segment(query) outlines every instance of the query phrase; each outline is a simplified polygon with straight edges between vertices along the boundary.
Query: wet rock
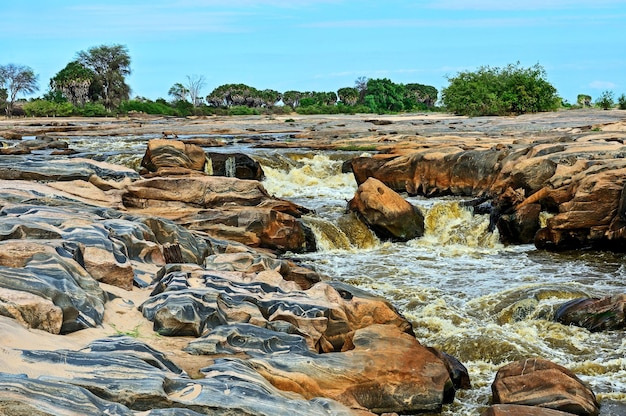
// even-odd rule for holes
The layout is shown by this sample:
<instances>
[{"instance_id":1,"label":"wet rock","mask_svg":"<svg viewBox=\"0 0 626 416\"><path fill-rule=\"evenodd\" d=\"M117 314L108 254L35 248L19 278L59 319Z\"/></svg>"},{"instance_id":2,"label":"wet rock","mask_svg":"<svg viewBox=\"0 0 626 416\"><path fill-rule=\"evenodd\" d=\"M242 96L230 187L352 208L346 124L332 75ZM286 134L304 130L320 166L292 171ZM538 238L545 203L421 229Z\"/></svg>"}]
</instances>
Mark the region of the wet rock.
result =
<instances>
[{"instance_id":1,"label":"wet rock","mask_svg":"<svg viewBox=\"0 0 626 416\"><path fill-rule=\"evenodd\" d=\"M626 328L626 294L621 294L600 299L596 298L580 298L569 301L559 307L555 313L555 320L566 325L574 325L586 328L591 331L620 330Z\"/></svg>"},{"instance_id":2,"label":"wet rock","mask_svg":"<svg viewBox=\"0 0 626 416\"><path fill-rule=\"evenodd\" d=\"M432 347L428 347L431 352L432 352L443 361L446 366L455 389L471 389L471 382L468 370L458 359L442 351L440 351Z\"/></svg>"},{"instance_id":3,"label":"wet rock","mask_svg":"<svg viewBox=\"0 0 626 416\"><path fill-rule=\"evenodd\" d=\"M506 404L508 405L499 404L491 406L481 413L481 416L571 416L572 413L561 411L540 407L517 405Z\"/></svg>"},{"instance_id":4,"label":"wet rock","mask_svg":"<svg viewBox=\"0 0 626 416\"><path fill-rule=\"evenodd\" d=\"M207 166L206 173L210 175L217 176L235 177L240 179L263 180L265 176L261 166L258 162L246 155L241 153L229 153L207 152Z\"/></svg>"},{"instance_id":5,"label":"wet rock","mask_svg":"<svg viewBox=\"0 0 626 416\"><path fill-rule=\"evenodd\" d=\"M513 362L499 369L492 384L493 404L500 404L530 405L572 413L579 415L599 415L599 406L594 393L575 374L563 367L543 359L534 358Z\"/></svg>"},{"instance_id":6,"label":"wet rock","mask_svg":"<svg viewBox=\"0 0 626 416\"><path fill-rule=\"evenodd\" d=\"M497 220L497 225L501 238L502 242L510 244L529 244L535 242L535 236L540 227L539 217L541 212L541 204L529 204L516 208L514 213L506 215L501 215Z\"/></svg>"},{"instance_id":7,"label":"wet rock","mask_svg":"<svg viewBox=\"0 0 626 416\"><path fill-rule=\"evenodd\" d=\"M335 401L323 398L306 399L300 396L282 392L270 384L250 366L238 360L216 360L215 364L203 370L206 378L193 380L162 354L139 341L126 337L113 337L95 341L82 350L32 351L14 350L0 356L0 362L5 370L19 368L24 375L19 376L0 374L0 411L4 409L49 412L33 414L63 414L72 411L77 414L103 414L128 415L143 411L151 415L192 415L196 414L229 415L349 415L354 414L350 409Z\"/></svg>"},{"instance_id":8,"label":"wet rock","mask_svg":"<svg viewBox=\"0 0 626 416\"><path fill-rule=\"evenodd\" d=\"M379 180L371 178L359 186L354 197L348 204L349 209L357 213L380 238L398 241L405 241L424 235L424 218L418 208L413 206Z\"/></svg>"},{"instance_id":9,"label":"wet rock","mask_svg":"<svg viewBox=\"0 0 626 416\"><path fill-rule=\"evenodd\" d=\"M245 353L254 356L276 353L305 353L309 351L306 341L302 336L278 331L245 323L238 323L219 326L213 329L205 335L191 342L185 347L185 351L197 355L228 354Z\"/></svg>"}]
</instances>

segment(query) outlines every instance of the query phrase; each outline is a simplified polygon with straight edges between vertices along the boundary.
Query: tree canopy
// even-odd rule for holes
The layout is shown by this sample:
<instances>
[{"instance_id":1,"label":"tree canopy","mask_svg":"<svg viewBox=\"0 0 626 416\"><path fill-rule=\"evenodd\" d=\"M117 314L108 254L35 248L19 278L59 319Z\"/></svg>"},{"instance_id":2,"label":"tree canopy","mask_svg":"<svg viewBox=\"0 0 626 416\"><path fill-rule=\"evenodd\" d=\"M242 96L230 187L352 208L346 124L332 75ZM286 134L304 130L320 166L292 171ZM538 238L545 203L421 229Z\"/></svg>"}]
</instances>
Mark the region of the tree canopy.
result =
<instances>
[{"instance_id":1,"label":"tree canopy","mask_svg":"<svg viewBox=\"0 0 626 416\"><path fill-rule=\"evenodd\" d=\"M83 106L90 98L89 92L95 77L95 73L91 69L87 68L78 61L72 61L66 65L66 67L57 73L50 81L50 89L61 93L65 99L74 105L79 106Z\"/></svg>"},{"instance_id":2,"label":"tree canopy","mask_svg":"<svg viewBox=\"0 0 626 416\"><path fill-rule=\"evenodd\" d=\"M501 68L481 67L476 71L469 71L461 72L454 77L449 78L450 85L442 90L442 101L447 110L456 114L472 116L522 114L557 110L561 100L556 96L556 90L546 79L545 70L538 64L528 68L522 68L518 63Z\"/></svg>"},{"instance_id":3,"label":"tree canopy","mask_svg":"<svg viewBox=\"0 0 626 416\"><path fill-rule=\"evenodd\" d=\"M6 105L5 109L7 116L11 117L13 110L13 105L18 94L21 93L31 94L39 89L38 85L37 76L31 68L26 66L14 64L9 64L0 66L0 90L4 89L6 96Z\"/></svg>"},{"instance_id":4,"label":"tree canopy","mask_svg":"<svg viewBox=\"0 0 626 416\"><path fill-rule=\"evenodd\" d=\"M77 53L78 62L87 68L91 69L95 75L95 86L100 88L93 88L94 95L99 94L105 107L109 110L119 105L122 100L127 100L130 95L130 88L126 83L125 77L131 73L130 65L131 61L127 47L123 45L103 45L90 48L86 51L81 51Z\"/></svg>"}]
</instances>

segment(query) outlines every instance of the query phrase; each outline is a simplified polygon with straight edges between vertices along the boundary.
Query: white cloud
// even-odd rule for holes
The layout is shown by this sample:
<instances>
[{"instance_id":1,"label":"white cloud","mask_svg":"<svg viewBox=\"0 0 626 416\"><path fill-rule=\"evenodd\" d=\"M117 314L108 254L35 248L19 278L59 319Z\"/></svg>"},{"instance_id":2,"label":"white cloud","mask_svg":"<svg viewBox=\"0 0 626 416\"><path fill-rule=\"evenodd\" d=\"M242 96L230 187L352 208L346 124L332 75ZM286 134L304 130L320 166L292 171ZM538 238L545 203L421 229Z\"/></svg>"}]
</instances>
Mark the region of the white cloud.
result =
<instances>
[{"instance_id":1,"label":"white cloud","mask_svg":"<svg viewBox=\"0 0 626 416\"><path fill-rule=\"evenodd\" d=\"M614 89L619 86L613 82L596 80L592 81L589 85L590 88L600 90L609 90Z\"/></svg>"}]
</instances>

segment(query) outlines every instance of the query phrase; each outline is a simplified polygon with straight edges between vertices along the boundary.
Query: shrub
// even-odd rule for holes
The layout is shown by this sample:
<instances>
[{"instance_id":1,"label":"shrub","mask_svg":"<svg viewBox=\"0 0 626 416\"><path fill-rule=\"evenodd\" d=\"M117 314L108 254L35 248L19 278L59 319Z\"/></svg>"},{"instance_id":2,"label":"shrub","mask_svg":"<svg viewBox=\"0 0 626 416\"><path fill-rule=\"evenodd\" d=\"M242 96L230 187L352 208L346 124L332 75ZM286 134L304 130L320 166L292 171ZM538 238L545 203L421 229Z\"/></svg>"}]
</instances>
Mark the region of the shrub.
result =
<instances>
[{"instance_id":1,"label":"shrub","mask_svg":"<svg viewBox=\"0 0 626 416\"><path fill-rule=\"evenodd\" d=\"M231 115L257 115L260 113L257 109L245 106L233 106L228 110L228 114Z\"/></svg>"},{"instance_id":2,"label":"shrub","mask_svg":"<svg viewBox=\"0 0 626 416\"><path fill-rule=\"evenodd\" d=\"M103 104L99 103L87 103L81 108L77 108L77 113L82 116L89 117L103 117L108 115L107 111Z\"/></svg>"},{"instance_id":3,"label":"shrub","mask_svg":"<svg viewBox=\"0 0 626 416\"><path fill-rule=\"evenodd\" d=\"M597 106L605 110L611 109L614 105L614 95L612 91L604 91L596 102L596 106Z\"/></svg>"},{"instance_id":4,"label":"shrub","mask_svg":"<svg viewBox=\"0 0 626 416\"><path fill-rule=\"evenodd\" d=\"M23 110L27 116L42 117L66 117L75 113L76 109L70 102L56 102L38 99L23 104Z\"/></svg>"},{"instance_id":5,"label":"shrub","mask_svg":"<svg viewBox=\"0 0 626 416\"><path fill-rule=\"evenodd\" d=\"M450 85L442 90L442 100L447 110L460 115L476 116L520 114L547 111L555 111L561 102L556 94L556 90L545 78L545 70L538 64L529 68L521 68L518 64L500 68L480 67L476 72L461 72L455 77L449 78Z\"/></svg>"},{"instance_id":6,"label":"shrub","mask_svg":"<svg viewBox=\"0 0 626 416\"><path fill-rule=\"evenodd\" d=\"M626 95L623 94L622 93L618 99L618 108L621 110L626 110Z\"/></svg>"}]
</instances>

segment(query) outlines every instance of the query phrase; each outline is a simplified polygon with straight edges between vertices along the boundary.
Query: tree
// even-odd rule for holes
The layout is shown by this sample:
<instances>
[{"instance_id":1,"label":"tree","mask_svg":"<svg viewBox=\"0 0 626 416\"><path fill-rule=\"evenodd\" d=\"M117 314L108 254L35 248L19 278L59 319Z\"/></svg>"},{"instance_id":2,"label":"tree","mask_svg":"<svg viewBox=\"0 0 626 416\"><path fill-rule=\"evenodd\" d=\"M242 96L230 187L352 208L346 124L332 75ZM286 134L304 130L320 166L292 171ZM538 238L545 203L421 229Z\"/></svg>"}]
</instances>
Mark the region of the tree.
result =
<instances>
[{"instance_id":1,"label":"tree","mask_svg":"<svg viewBox=\"0 0 626 416\"><path fill-rule=\"evenodd\" d=\"M592 98L590 95L584 94L578 94L577 99L577 103L582 107L590 107Z\"/></svg>"},{"instance_id":2,"label":"tree","mask_svg":"<svg viewBox=\"0 0 626 416\"><path fill-rule=\"evenodd\" d=\"M621 110L626 110L626 96L625 94L621 94L618 98L618 108ZM0 98L1 100L1 95Z\"/></svg>"},{"instance_id":3,"label":"tree","mask_svg":"<svg viewBox=\"0 0 626 416\"><path fill-rule=\"evenodd\" d=\"M303 94L303 93L293 90L289 90L291 91L287 91L282 94L282 98L284 105L294 108L298 107L300 104L300 100Z\"/></svg>"},{"instance_id":4,"label":"tree","mask_svg":"<svg viewBox=\"0 0 626 416\"><path fill-rule=\"evenodd\" d=\"M358 101L359 105L364 103L365 96L367 93L367 85L369 80L367 77L361 76L362 77L358 77L355 81L355 87L359 93L359 97Z\"/></svg>"},{"instance_id":5,"label":"tree","mask_svg":"<svg viewBox=\"0 0 626 416\"><path fill-rule=\"evenodd\" d=\"M601 108L605 110L611 109L614 105L614 95L612 91L603 91L600 97L596 102L596 105Z\"/></svg>"},{"instance_id":6,"label":"tree","mask_svg":"<svg viewBox=\"0 0 626 416\"><path fill-rule=\"evenodd\" d=\"M173 97L173 101L175 102L180 101L187 101L187 95L189 94L189 90L182 84L180 83L176 83L169 89L168 94L169 95Z\"/></svg>"},{"instance_id":7,"label":"tree","mask_svg":"<svg viewBox=\"0 0 626 416\"><path fill-rule=\"evenodd\" d=\"M39 89L37 82L37 77L31 68L26 66L13 64L8 64L0 67L0 86L2 86L6 94L6 105L5 110L8 117L12 116L14 103L18 94L21 93L31 94Z\"/></svg>"},{"instance_id":8,"label":"tree","mask_svg":"<svg viewBox=\"0 0 626 416\"><path fill-rule=\"evenodd\" d=\"M206 82L205 77L201 75L188 75L187 78L188 82L186 86L192 103L195 107L201 104L200 90L205 86Z\"/></svg>"},{"instance_id":9,"label":"tree","mask_svg":"<svg viewBox=\"0 0 626 416\"><path fill-rule=\"evenodd\" d=\"M450 85L442 90L442 100L448 111L461 115L477 116L488 115L502 115L532 113L544 111L556 111L561 101L556 94L556 90L546 79L545 70L538 64L529 68L521 68L518 63L504 68L481 67L476 71L472 72L468 71L459 73L454 77L448 78Z\"/></svg>"},{"instance_id":10,"label":"tree","mask_svg":"<svg viewBox=\"0 0 626 416\"><path fill-rule=\"evenodd\" d=\"M51 90L60 92L66 100L76 106L84 106L89 100L89 91L95 77L95 73L91 69L87 68L78 61L72 61L66 65L66 67L57 73L50 81L50 86Z\"/></svg>"},{"instance_id":11,"label":"tree","mask_svg":"<svg viewBox=\"0 0 626 416\"><path fill-rule=\"evenodd\" d=\"M418 107L421 105L428 107L433 107L437 101L438 93L437 89L435 87L416 83L405 84L405 94L408 101L405 100L405 106L409 109Z\"/></svg>"},{"instance_id":12,"label":"tree","mask_svg":"<svg viewBox=\"0 0 626 416\"><path fill-rule=\"evenodd\" d=\"M91 48L86 51L81 51L77 54L78 62L90 69L95 73L95 81L92 85L91 92L96 93L99 86L103 103L108 110L120 104L122 100L128 100L130 93L130 87L126 84L125 79L131 72L130 65L131 61L127 47L119 44L117 45L103 45Z\"/></svg>"},{"instance_id":13,"label":"tree","mask_svg":"<svg viewBox=\"0 0 626 416\"><path fill-rule=\"evenodd\" d=\"M370 79L367 83L367 92L363 102L374 112L380 113L401 111L405 109L404 101L406 97L406 92L405 87L401 84L394 84L391 80L384 78L386 79Z\"/></svg>"},{"instance_id":14,"label":"tree","mask_svg":"<svg viewBox=\"0 0 626 416\"><path fill-rule=\"evenodd\" d=\"M340 101L346 105L352 106L356 105L359 100L359 92L357 88L344 87L346 88L340 88L337 92Z\"/></svg>"}]
</instances>

